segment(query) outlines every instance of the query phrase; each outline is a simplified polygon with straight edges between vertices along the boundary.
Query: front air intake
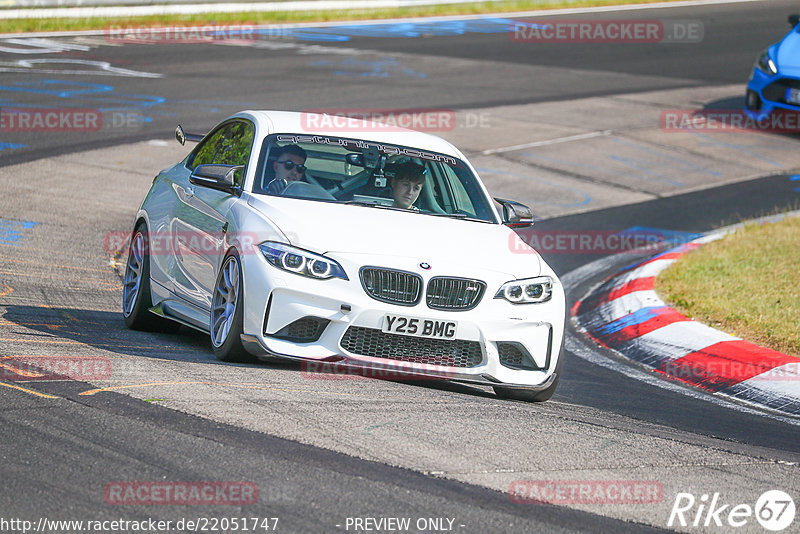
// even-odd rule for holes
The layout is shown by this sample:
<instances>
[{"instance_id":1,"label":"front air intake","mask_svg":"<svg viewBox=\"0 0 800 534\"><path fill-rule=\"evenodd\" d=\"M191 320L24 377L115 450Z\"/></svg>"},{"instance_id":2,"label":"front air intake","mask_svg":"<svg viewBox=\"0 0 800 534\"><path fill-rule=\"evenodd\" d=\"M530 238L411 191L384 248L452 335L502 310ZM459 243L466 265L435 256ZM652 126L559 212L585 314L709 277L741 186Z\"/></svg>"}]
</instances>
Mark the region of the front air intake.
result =
<instances>
[{"instance_id":1,"label":"front air intake","mask_svg":"<svg viewBox=\"0 0 800 534\"><path fill-rule=\"evenodd\" d=\"M516 342L497 342L500 364L511 369L522 370L536 370L540 369L533 360L533 359L524 346Z\"/></svg>"},{"instance_id":2,"label":"front air intake","mask_svg":"<svg viewBox=\"0 0 800 534\"><path fill-rule=\"evenodd\" d=\"M304 317L293 322L271 335L273 337L294 342L305 343L317 341L330 321L329 320L316 317Z\"/></svg>"}]
</instances>

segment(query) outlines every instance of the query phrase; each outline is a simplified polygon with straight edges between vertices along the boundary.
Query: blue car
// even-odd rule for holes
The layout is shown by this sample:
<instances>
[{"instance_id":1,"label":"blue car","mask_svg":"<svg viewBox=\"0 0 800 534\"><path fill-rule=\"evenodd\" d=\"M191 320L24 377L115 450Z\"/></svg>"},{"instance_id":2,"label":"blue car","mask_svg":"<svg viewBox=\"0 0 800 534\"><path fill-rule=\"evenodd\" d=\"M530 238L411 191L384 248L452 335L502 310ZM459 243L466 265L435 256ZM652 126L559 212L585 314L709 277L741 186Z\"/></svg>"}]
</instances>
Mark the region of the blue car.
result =
<instances>
[{"instance_id":1,"label":"blue car","mask_svg":"<svg viewBox=\"0 0 800 534\"><path fill-rule=\"evenodd\" d=\"M778 42L770 46L758 56L747 86L745 108L747 115L757 120L761 120L776 111L783 114L787 111L800 112L800 15L789 15L788 20L793 29Z\"/></svg>"}]
</instances>

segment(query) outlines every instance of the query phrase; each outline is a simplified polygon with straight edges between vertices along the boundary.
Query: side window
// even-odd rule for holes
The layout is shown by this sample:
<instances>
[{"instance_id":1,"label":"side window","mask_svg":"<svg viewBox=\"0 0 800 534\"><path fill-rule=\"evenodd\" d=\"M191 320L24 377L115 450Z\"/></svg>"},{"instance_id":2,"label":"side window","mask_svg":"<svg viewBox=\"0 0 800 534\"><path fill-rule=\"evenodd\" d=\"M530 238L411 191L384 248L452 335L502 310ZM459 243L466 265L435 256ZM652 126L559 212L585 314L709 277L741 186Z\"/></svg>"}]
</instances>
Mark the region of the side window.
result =
<instances>
[{"instance_id":1,"label":"side window","mask_svg":"<svg viewBox=\"0 0 800 534\"><path fill-rule=\"evenodd\" d=\"M219 150L220 146L233 125L226 125L219 129L206 139L197 147L188 167L193 170L199 165L205 164L222 163L215 158Z\"/></svg>"},{"instance_id":2,"label":"side window","mask_svg":"<svg viewBox=\"0 0 800 534\"><path fill-rule=\"evenodd\" d=\"M190 170L194 170L198 165L209 164L247 165L253 145L254 131L252 124L242 121L236 121L223 126L215 132L198 147L189 165ZM237 185L241 185L241 177L245 174L240 171L237 175Z\"/></svg>"}]
</instances>

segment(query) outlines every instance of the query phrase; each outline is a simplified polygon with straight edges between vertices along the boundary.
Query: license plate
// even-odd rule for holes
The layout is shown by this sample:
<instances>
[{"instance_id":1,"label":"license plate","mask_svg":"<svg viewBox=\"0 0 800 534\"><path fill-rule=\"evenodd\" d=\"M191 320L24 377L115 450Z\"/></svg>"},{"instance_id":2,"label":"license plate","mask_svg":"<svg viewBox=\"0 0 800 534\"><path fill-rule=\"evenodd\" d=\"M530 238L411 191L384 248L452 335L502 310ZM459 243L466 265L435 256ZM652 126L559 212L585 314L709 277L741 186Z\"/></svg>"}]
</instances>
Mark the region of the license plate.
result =
<instances>
[{"instance_id":1,"label":"license plate","mask_svg":"<svg viewBox=\"0 0 800 534\"><path fill-rule=\"evenodd\" d=\"M435 320L415 317L392 315L385 315L382 327L383 332L410 336L440 339L455 339L457 334L457 321Z\"/></svg>"},{"instance_id":2,"label":"license plate","mask_svg":"<svg viewBox=\"0 0 800 534\"><path fill-rule=\"evenodd\" d=\"M798 105L800 105L800 89L790 88L787 95L787 102Z\"/></svg>"}]
</instances>

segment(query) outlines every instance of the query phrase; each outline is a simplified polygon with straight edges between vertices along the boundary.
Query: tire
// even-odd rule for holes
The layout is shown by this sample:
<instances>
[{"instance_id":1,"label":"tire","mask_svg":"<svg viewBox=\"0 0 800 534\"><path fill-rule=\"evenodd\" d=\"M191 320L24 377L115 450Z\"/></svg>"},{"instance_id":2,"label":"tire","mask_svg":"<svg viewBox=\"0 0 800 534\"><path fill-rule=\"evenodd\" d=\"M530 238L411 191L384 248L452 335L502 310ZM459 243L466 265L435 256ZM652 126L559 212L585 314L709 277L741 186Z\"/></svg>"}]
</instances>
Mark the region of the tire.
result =
<instances>
[{"instance_id":1,"label":"tire","mask_svg":"<svg viewBox=\"0 0 800 534\"><path fill-rule=\"evenodd\" d=\"M131 330L163 332L175 332L181 327L179 323L158 316L148 311L152 304L149 265L149 240L145 223L140 223L134 230L130 246L123 283L123 317L126 324Z\"/></svg>"},{"instance_id":2,"label":"tire","mask_svg":"<svg viewBox=\"0 0 800 534\"><path fill-rule=\"evenodd\" d=\"M562 337L562 342L559 354L559 358L554 372L555 378L552 384L544 390L536 391L522 388L518 388L499 386L492 386L498 398L513 400L518 400L528 402L544 402L548 400L552 397L556 390L560 379L564 356L563 351L564 342Z\"/></svg>"},{"instance_id":3,"label":"tire","mask_svg":"<svg viewBox=\"0 0 800 534\"><path fill-rule=\"evenodd\" d=\"M226 362L245 363L254 362L254 357L247 352L241 342L241 335L243 331L243 316L244 300L241 262L237 253L233 252L226 255L214 286L212 297L212 307L209 328L213 350L217 359Z\"/></svg>"}]
</instances>

